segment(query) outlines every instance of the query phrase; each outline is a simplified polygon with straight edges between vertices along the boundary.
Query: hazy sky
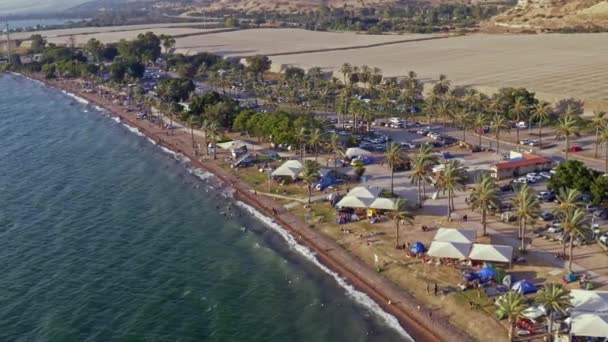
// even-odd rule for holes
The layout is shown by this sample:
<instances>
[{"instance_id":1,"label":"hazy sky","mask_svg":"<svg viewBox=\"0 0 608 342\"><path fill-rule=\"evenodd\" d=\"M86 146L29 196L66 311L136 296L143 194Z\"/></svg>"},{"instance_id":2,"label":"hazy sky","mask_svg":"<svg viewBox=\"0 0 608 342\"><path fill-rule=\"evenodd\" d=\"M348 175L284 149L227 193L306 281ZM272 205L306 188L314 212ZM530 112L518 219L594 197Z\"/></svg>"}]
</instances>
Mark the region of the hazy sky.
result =
<instances>
[{"instance_id":1,"label":"hazy sky","mask_svg":"<svg viewBox=\"0 0 608 342\"><path fill-rule=\"evenodd\" d=\"M86 2L88 0L0 0L0 16L11 14L34 13L47 12L51 11L55 12L73 6Z\"/></svg>"}]
</instances>

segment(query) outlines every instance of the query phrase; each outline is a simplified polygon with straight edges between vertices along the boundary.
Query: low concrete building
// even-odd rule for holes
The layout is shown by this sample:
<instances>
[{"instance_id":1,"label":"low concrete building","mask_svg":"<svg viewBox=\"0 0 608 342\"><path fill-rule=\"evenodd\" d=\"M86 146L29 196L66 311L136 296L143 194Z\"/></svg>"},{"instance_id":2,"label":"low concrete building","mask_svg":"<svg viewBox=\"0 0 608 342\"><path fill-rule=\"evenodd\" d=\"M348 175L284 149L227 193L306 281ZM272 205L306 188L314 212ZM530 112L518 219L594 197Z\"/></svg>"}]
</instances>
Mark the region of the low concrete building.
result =
<instances>
[{"instance_id":1,"label":"low concrete building","mask_svg":"<svg viewBox=\"0 0 608 342\"><path fill-rule=\"evenodd\" d=\"M526 153L511 152L510 158L508 161L496 164L491 167L491 176L497 179L506 179L519 177L531 172L538 172L550 169L552 166L552 161L547 158Z\"/></svg>"}]
</instances>

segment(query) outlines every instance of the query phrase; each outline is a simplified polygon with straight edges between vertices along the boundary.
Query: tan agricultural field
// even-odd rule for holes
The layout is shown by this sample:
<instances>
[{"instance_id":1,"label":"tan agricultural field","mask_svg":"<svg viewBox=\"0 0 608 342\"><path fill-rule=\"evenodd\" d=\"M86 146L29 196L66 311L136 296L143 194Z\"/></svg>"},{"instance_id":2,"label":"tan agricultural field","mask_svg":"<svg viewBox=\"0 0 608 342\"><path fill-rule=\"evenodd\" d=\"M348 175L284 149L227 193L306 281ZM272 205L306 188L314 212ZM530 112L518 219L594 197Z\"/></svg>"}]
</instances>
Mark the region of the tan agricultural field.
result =
<instances>
[{"instance_id":1,"label":"tan agricultural field","mask_svg":"<svg viewBox=\"0 0 608 342\"><path fill-rule=\"evenodd\" d=\"M537 92L540 97L549 100L567 97L576 97L587 100L608 102L608 33L592 34L500 35L475 35L351 50L278 56L271 57L274 63L285 65L297 65L306 68L318 66L326 70L336 71L345 61L355 65L365 64L382 69L385 76L403 76L410 70L415 70L423 80L437 79L440 73L446 74L455 84L463 86L474 86L488 92L504 86L523 86ZM300 48L298 40L287 40L279 44L286 50L296 50ZM244 48L255 45L255 41L250 41ZM260 41L265 43L266 39L259 37Z\"/></svg>"},{"instance_id":2,"label":"tan agricultural field","mask_svg":"<svg viewBox=\"0 0 608 342\"><path fill-rule=\"evenodd\" d=\"M110 32L86 34L48 38L47 39L48 43L62 44L66 44L69 37L74 37L76 41L76 44L85 44L90 38L95 38L104 43L111 43L120 41L121 39L130 40L135 39L139 34L143 34L150 31L158 35L162 34L169 35L199 34L216 31L213 29L205 30L201 29L181 28L147 28L147 29L123 31L119 32Z\"/></svg>"},{"instance_id":3,"label":"tan agricultural field","mask_svg":"<svg viewBox=\"0 0 608 342\"><path fill-rule=\"evenodd\" d=\"M120 26L93 27L66 29L48 30L44 31L22 32L12 34L11 37L15 39L27 39L33 34L39 34L45 37L54 37L85 34L111 32L125 31L140 30L146 30L163 28L201 26L203 22L199 23L194 22L192 23L175 23L153 24L132 25ZM209 25L214 23L207 22Z\"/></svg>"},{"instance_id":4,"label":"tan agricultural field","mask_svg":"<svg viewBox=\"0 0 608 342\"><path fill-rule=\"evenodd\" d=\"M341 48L399 41L403 40L434 37L433 35L415 34L393 35L370 35L351 33L344 33L309 31L301 29L252 29L246 30L220 33L201 36L186 37L177 39L176 48L178 52L193 54L197 52L211 52L227 56L241 56L259 54L271 54L312 50L323 49Z\"/></svg>"}]
</instances>

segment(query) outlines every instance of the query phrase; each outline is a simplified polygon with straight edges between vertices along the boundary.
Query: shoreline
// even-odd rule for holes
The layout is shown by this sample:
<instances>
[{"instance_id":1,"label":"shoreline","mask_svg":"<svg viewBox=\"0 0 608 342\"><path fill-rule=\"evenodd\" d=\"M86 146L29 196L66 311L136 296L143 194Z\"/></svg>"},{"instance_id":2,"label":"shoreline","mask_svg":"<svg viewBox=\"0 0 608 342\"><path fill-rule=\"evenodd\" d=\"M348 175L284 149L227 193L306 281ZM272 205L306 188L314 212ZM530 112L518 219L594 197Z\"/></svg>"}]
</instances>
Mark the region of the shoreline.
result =
<instances>
[{"instance_id":1,"label":"shoreline","mask_svg":"<svg viewBox=\"0 0 608 342\"><path fill-rule=\"evenodd\" d=\"M163 134L158 126L146 120L137 120L134 113L127 112L125 108L93 93L85 93L73 81L47 80L31 75L15 74L39 82L47 86L64 91L69 97L69 93L86 100L92 105L107 111L109 115L119 118L123 124L137 128L141 134L159 146L181 154L190 160L191 166L208 172L234 191L234 199L254 209L264 216L271 219L289 233L296 243L310 249L320 264L334 272L348 284L367 295L383 310L396 318L401 326L414 340L427 341L467 341L472 339L444 319L430 318L429 312L424 305L345 250L334 241L307 226L303 221L281 207L271 199L255 195L249 186L234 176L228 173L218 165L218 161L209 159L204 161L190 152L191 148L177 137L183 132L176 130L177 134L168 136ZM273 208L280 208L277 213L273 215Z\"/></svg>"}]
</instances>

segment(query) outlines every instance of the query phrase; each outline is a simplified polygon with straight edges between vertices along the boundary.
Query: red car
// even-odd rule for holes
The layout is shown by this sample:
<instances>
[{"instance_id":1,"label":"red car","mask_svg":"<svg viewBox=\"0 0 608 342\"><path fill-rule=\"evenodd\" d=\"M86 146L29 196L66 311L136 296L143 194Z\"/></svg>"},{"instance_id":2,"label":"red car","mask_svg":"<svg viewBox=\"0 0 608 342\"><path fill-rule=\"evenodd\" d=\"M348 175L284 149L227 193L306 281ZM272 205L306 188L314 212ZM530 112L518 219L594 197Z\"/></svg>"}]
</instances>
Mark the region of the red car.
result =
<instances>
[{"instance_id":1,"label":"red car","mask_svg":"<svg viewBox=\"0 0 608 342\"><path fill-rule=\"evenodd\" d=\"M583 150L582 147L578 146L573 146L569 148L569 152L578 152Z\"/></svg>"}]
</instances>

